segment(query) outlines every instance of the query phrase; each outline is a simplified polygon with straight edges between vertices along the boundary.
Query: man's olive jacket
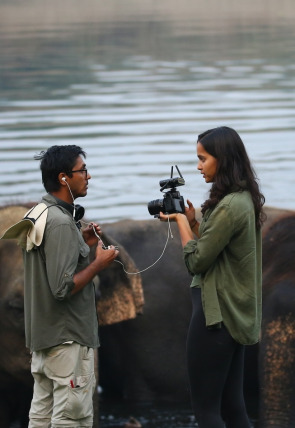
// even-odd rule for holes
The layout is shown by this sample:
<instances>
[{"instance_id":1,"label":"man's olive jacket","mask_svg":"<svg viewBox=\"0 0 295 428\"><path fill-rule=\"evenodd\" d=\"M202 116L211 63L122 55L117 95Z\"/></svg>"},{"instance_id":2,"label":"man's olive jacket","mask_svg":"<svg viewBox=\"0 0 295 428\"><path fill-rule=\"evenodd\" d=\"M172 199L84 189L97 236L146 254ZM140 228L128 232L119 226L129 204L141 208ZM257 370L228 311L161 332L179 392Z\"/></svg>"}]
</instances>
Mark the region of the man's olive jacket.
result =
<instances>
[{"instance_id":1,"label":"man's olive jacket","mask_svg":"<svg viewBox=\"0 0 295 428\"><path fill-rule=\"evenodd\" d=\"M74 287L73 276L89 264L89 249L75 223L71 211L65 208L65 203L49 194L41 199L48 207L47 220L42 243L39 247L35 247L30 251L23 250L25 274L25 289L24 296L26 345L32 351L36 351L51 347L69 341L74 341L82 345L94 348L99 345L98 334L98 326L95 302L95 293L92 280L83 289L72 296L71 291Z\"/></svg>"}]
</instances>

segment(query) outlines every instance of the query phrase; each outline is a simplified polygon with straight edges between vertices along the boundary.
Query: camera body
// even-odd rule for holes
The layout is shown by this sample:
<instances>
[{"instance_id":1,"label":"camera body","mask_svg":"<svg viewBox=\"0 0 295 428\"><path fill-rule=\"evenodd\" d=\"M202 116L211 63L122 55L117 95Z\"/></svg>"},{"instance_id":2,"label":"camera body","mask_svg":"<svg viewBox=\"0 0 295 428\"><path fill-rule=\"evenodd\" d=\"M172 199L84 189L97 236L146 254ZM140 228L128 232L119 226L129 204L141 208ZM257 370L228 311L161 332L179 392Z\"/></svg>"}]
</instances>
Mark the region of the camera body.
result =
<instances>
[{"instance_id":1,"label":"camera body","mask_svg":"<svg viewBox=\"0 0 295 428\"><path fill-rule=\"evenodd\" d=\"M158 199L148 202L148 209L149 213L155 217L159 217L159 213L162 212L166 214L179 213L185 213L185 207L184 200L179 191L176 189L177 187L185 184L185 181L182 176L177 166L176 167L180 175L180 177L173 178L173 166L171 172L171 176L169 179L161 180L159 183L161 193L166 189L171 189L164 193L163 199Z\"/></svg>"}]
</instances>

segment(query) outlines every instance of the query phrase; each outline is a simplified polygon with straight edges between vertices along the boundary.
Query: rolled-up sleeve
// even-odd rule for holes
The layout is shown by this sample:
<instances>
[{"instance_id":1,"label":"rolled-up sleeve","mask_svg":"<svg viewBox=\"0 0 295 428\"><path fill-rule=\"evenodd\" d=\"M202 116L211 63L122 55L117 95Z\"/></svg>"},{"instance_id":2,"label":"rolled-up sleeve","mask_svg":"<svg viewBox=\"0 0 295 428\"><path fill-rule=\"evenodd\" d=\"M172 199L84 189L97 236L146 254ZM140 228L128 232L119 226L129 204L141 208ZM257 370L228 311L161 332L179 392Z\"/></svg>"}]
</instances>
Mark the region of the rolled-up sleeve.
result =
<instances>
[{"instance_id":1,"label":"rolled-up sleeve","mask_svg":"<svg viewBox=\"0 0 295 428\"><path fill-rule=\"evenodd\" d=\"M185 264L189 272L193 275L202 274L206 272L215 261L224 248L229 242L234 232L234 222L231 218L231 214L226 205L219 207L217 206L208 218L204 218L202 222L206 222L201 226L201 235L199 239L189 241L184 247L183 251Z\"/></svg>"},{"instance_id":2,"label":"rolled-up sleeve","mask_svg":"<svg viewBox=\"0 0 295 428\"><path fill-rule=\"evenodd\" d=\"M55 299L60 300L70 297L70 293L75 286L73 278L77 267L79 256L79 241L77 233L71 224L63 224L52 228L46 237L46 243L44 248L46 260L46 266L48 281L52 294Z\"/></svg>"}]
</instances>

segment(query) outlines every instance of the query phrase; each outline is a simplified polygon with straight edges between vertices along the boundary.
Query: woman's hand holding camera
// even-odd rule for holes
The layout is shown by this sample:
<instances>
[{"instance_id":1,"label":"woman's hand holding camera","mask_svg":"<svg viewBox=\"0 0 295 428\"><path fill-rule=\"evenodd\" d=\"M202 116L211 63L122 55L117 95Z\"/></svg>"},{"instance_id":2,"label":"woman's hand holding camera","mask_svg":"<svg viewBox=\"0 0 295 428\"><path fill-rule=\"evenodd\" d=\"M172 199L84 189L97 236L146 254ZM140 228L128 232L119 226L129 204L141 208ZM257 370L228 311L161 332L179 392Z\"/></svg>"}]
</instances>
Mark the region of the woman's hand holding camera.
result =
<instances>
[{"instance_id":1,"label":"woman's hand holding camera","mask_svg":"<svg viewBox=\"0 0 295 428\"><path fill-rule=\"evenodd\" d=\"M161 211L159 217L161 221L167 221L169 218L169 221L179 221L181 216L185 216L187 219L191 227L196 221L195 216L195 209L191 201L187 199L187 203L188 205L189 206L185 207L185 212L184 214L178 213L165 214Z\"/></svg>"},{"instance_id":2,"label":"woman's hand holding camera","mask_svg":"<svg viewBox=\"0 0 295 428\"><path fill-rule=\"evenodd\" d=\"M185 214L191 227L193 227L194 223L196 222L195 215L195 209L192 203L188 198L187 201L188 207L185 207Z\"/></svg>"},{"instance_id":3,"label":"woman's hand holding camera","mask_svg":"<svg viewBox=\"0 0 295 428\"><path fill-rule=\"evenodd\" d=\"M185 214L179 213L165 214L161 212L160 213L159 217L161 221L166 221L177 222L178 227L181 233L180 232L182 244L184 247L187 243L187 242L194 239L192 229L197 236L198 232L198 228L199 224L195 217L195 209L193 205L190 200L186 200L188 205L185 209Z\"/></svg>"}]
</instances>

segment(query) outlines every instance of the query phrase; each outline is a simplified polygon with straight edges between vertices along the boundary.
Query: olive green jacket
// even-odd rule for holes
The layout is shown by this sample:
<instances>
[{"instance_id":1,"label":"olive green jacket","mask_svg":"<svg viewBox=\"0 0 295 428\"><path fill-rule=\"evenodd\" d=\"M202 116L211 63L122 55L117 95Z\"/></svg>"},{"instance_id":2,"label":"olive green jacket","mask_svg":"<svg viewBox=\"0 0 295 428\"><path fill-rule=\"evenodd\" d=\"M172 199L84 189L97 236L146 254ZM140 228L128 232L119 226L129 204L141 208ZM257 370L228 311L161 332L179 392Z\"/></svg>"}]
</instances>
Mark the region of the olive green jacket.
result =
<instances>
[{"instance_id":1,"label":"olive green jacket","mask_svg":"<svg viewBox=\"0 0 295 428\"><path fill-rule=\"evenodd\" d=\"M226 195L213 210L207 210L199 227L199 238L188 242L184 248L184 258L188 271L194 276L191 287L201 287L202 293L202 301L207 327L223 322L231 335L236 341L242 344L255 344L259 339L261 322L262 278L262 254L261 231L256 229L254 209L250 193L244 190Z\"/></svg>"},{"instance_id":2,"label":"olive green jacket","mask_svg":"<svg viewBox=\"0 0 295 428\"><path fill-rule=\"evenodd\" d=\"M30 251L23 251L25 274L24 300L25 310L25 323L26 345L32 352L58 345L67 341L74 341L84 346L94 348L99 345L98 332L98 324L96 311L94 286L92 280L81 290L75 294L71 294L74 284L73 278L76 273L84 269L89 263L89 249L76 225L71 212L64 207L68 204L48 194L42 200L49 208L43 240L39 247L35 247Z\"/></svg>"}]
</instances>

